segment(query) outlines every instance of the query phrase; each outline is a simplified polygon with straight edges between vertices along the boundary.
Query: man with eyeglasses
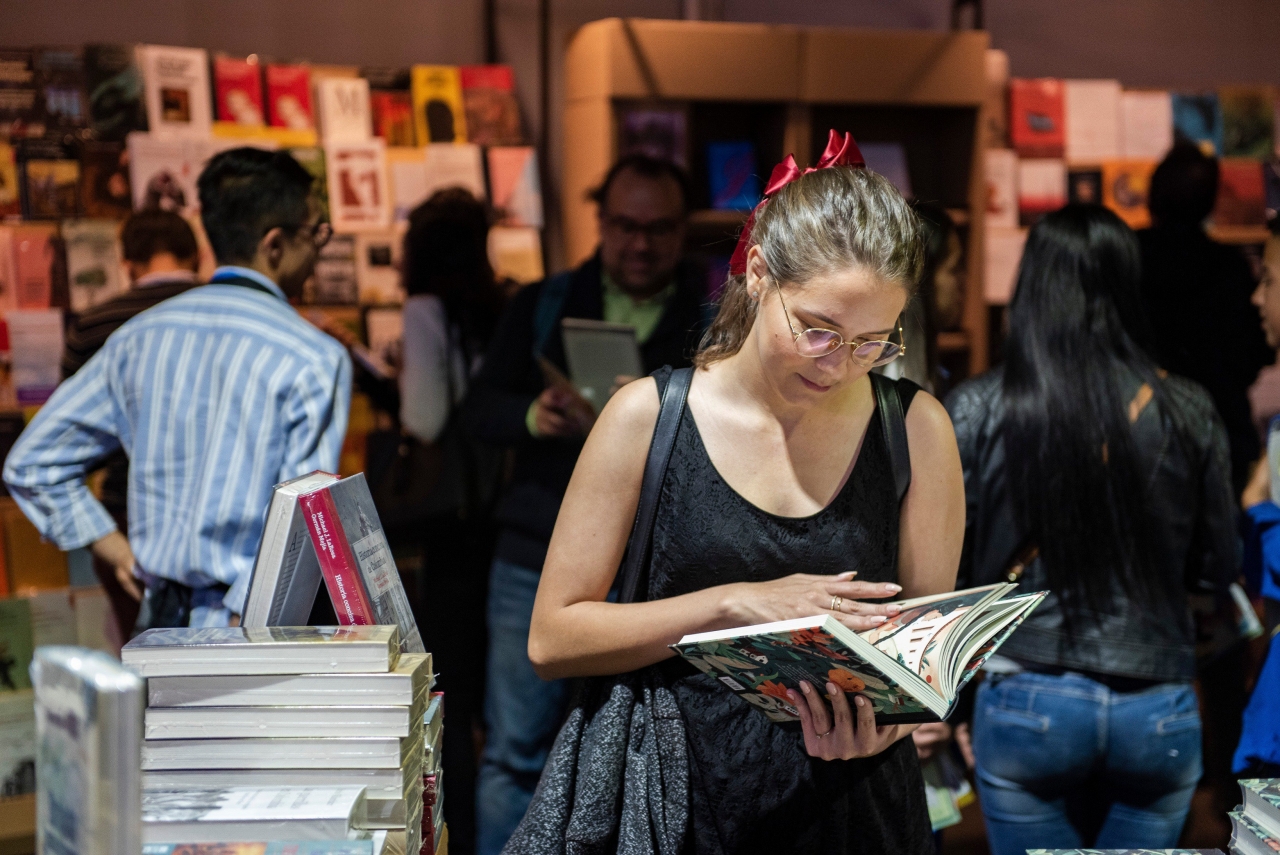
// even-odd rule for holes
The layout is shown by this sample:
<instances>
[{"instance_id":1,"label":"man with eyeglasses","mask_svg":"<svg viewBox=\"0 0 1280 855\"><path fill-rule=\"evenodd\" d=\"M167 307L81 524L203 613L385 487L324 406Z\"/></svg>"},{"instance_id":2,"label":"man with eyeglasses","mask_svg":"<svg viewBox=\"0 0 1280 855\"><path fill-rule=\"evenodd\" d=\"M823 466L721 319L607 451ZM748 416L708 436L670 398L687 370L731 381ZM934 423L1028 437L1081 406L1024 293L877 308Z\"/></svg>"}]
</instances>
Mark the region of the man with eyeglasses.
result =
<instances>
[{"instance_id":1,"label":"man with eyeglasses","mask_svg":"<svg viewBox=\"0 0 1280 855\"><path fill-rule=\"evenodd\" d=\"M331 230L311 192L312 176L288 154L240 147L214 156L198 179L201 219L219 265L209 282L148 309L122 325L93 357L59 387L19 438L5 462L3 476L12 496L43 536L65 550L89 546L96 557L111 566L124 589L143 602L136 628L228 625L241 612L273 485L316 469L336 471L349 410L351 364L344 348L303 320L288 302L300 293ZM127 537L86 485L86 475L117 449L129 456Z\"/></svg>"},{"instance_id":2,"label":"man with eyeglasses","mask_svg":"<svg viewBox=\"0 0 1280 855\"><path fill-rule=\"evenodd\" d=\"M686 366L705 325L705 283L700 270L682 262L689 191L687 178L678 165L633 154L617 161L593 196L598 205L600 240L597 253L581 266L524 289L514 299L499 324L481 370L471 386L465 406L466 423L482 440L515 448L516 458L511 482L496 514L500 532L490 575L488 671L486 697L487 739L479 776L477 850L482 855L499 852L525 812L568 702L564 682L544 682L535 675L527 655L528 632L536 590L552 529L587 430L587 420L575 417L572 395L555 386L546 389L540 358L564 371L566 363L560 329L564 317L604 320L634 326L645 372L667 365Z\"/></svg>"}]
</instances>

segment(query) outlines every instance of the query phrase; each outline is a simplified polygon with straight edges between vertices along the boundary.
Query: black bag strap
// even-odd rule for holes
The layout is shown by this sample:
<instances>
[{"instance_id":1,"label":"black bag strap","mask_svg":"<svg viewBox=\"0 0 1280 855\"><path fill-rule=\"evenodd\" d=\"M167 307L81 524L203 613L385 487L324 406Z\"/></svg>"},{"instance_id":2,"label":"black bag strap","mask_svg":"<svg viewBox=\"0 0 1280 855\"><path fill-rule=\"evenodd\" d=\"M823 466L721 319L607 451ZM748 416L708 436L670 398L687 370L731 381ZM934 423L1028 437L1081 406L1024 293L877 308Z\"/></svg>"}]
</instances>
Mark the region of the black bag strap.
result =
<instances>
[{"instance_id":1,"label":"black bag strap","mask_svg":"<svg viewBox=\"0 0 1280 855\"><path fill-rule=\"evenodd\" d=\"M873 372L870 376L893 471L897 498L901 502L910 486L911 478L911 463L905 421L900 394L895 380Z\"/></svg>"},{"instance_id":2,"label":"black bag strap","mask_svg":"<svg viewBox=\"0 0 1280 855\"><path fill-rule=\"evenodd\" d=\"M673 370L661 398L660 409L644 470L637 513L622 566L619 572L619 603L630 603L647 600L647 587L642 589L641 582L645 577L652 547L652 536L657 507L662 485L684 410L693 372L692 367Z\"/></svg>"}]
</instances>

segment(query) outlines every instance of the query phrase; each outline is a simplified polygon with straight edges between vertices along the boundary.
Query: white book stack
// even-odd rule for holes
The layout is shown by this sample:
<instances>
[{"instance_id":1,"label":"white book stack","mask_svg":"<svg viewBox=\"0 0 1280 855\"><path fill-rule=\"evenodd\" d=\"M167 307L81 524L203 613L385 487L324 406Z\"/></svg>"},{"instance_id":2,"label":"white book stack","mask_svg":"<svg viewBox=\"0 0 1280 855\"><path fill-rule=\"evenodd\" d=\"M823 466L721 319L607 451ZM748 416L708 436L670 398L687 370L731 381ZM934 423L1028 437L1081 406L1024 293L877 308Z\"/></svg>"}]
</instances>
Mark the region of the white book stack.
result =
<instances>
[{"instance_id":1,"label":"white book stack","mask_svg":"<svg viewBox=\"0 0 1280 855\"><path fill-rule=\"evenodd\" d=\"M148 804L159 805L183 792L207 799L211 793L245 806L236 816L246 816L276 798L307 800L306 794L354 789L363 794L350 822L362 833L385 832L386 852L416 855L421 847L424 722L434 680L430 654L399 654L398 629L392 626L152 629L124 647L123 659L148 677L141 763L143 788ZM265 808L257 825L245 819L244 840L333 839L337 814L296 827L273 826ZM150 835L147 842L178 842L169 831L164 840ZM262 795L270 791L290 791L288 797Z\"/></svg>"},{"instance_id":2,"label":"white book stack","mask_svg":"<svg viewBox=\"0 0 1280 855\"><path fill-rule=\"evenodd\" d=\"M1280 779L1248 779L1239 781L1243 796L1242 805L1229 814L1233 827L1230 849L1231 855L1273 855L1280 850Z\"/></svg>"}]
</instances>

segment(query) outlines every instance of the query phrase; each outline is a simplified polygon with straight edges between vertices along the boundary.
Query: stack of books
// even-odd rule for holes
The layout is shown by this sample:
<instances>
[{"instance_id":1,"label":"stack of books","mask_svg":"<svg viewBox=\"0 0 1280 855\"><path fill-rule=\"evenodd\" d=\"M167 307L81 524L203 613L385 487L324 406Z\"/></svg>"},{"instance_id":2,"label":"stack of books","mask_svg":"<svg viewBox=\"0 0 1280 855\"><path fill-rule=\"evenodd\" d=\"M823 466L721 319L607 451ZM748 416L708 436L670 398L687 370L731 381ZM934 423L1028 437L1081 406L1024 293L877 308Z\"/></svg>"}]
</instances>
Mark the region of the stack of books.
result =
<instances>
[{"instance_id":1,"label":"stack of books","mask_svg":"<svg viewBox=\"0 0 1280 855\"><path fill-rule=\"evenodd\" d=\"M245 805L235 811L239 840L325 839L346 820L358 832L386 831L386 852L418 855L422 845L423 808L424 724L434 679L430 654L401 652L397 627L377 626L166 629L146 631L123 648L123 661L148 679L141 766L148 808L192 797L178 795L198 792L219 799L210 810L238 801ZM264 804L304 798L304 790L326 790L327 813L283 825L264 838L260 829L271 826ZM158 808L144 820L144 841L151 843L202 842L158 829L165 823ZM347 805L350 788L362 792L357 804ZM222 833L220 842L238 842Z\"/></svg>"},{"instance_id":2,"label":"stack of books","mask_svg":"<svg viewBox=\"0 0 1280 855\"><path fill-rule=\"evenodd\" d=\"M1229 814L1233 827L1230 851L1233 855L1273 855L1280 850L1280 779L1247 779L1239 781L1243 796L1243 804L1235 811Z\"/></svg>"},{"instance_id":3,"label":"stack of books","mask_svg":"<svg viewBox=\"0 0 1280 855\"><path fill-rule=\"evenodd\" d=\"M423 854L442 852L442 843L447 837L443 817L443 778L441 762L444 710L444 692L434 692L423 718L425 751L422 773L424 806L422 822Z\"/></svg>"}]
</instances>

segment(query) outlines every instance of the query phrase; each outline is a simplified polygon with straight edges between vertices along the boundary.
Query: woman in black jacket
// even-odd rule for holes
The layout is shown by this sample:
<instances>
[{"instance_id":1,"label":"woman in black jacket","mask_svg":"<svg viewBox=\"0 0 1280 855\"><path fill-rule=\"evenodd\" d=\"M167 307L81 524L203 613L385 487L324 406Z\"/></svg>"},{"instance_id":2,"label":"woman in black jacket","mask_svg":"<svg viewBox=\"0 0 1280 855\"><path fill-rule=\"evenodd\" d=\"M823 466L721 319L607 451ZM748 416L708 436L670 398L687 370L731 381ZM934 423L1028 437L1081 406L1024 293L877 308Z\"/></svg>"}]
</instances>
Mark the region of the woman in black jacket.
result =
<instances>
[{"instance_id":1,"label":"woman in black jacket","mask_svg":"<svg viewBox=\"0 0 1280 855\"><path fill-rule=\"evenodd\" d=\"M1046 216L1031 232L1020 269L1004 366L959 386L947 401L963 459L967 505L966 537L958 584L962 587L1002 581L1025 567L1020 586L1052 592L987 667L974 712L973 743L979 789L993 855L1043 847L1162 848L1176 845L1201 768L1201 730L1194 691L1194 639L1186 592L1197 589L1221 590L1238 566L1226 435L1207 392L1188 380L1163 373L1146 350L1139 290L1140 265L1137 239L1115 215L1098 206L1072 205ZM1204 359L1213 359L1213 341L1201 344Z\"/></svg>"}]
</instances>

